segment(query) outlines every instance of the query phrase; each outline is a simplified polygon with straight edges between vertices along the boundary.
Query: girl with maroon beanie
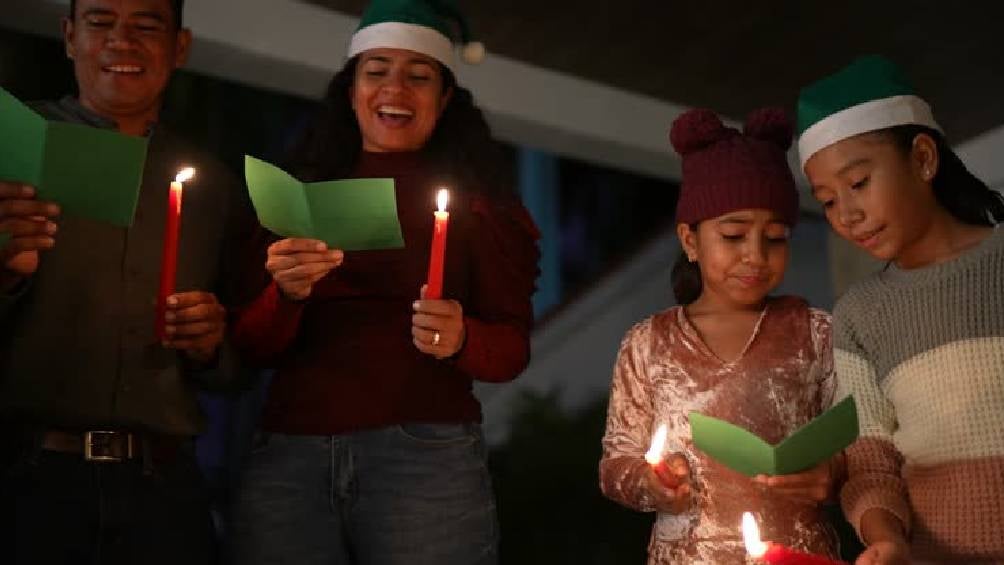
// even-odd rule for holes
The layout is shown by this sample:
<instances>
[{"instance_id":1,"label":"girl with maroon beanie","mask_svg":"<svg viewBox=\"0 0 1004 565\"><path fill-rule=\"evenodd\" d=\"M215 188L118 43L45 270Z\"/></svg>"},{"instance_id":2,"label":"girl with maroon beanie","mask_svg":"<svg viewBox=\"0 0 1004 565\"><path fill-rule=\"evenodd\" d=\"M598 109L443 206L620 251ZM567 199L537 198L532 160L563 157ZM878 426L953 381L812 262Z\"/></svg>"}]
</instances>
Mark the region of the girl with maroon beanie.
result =
<instances>
[{"instance_id":1,"label":"girl with maroon beanie","mask_svg":"<svg viewBox=\"0 0 1004 565\"><path fill-rule=\"evenodd\" d=\"M781 282L789 257L788 239L799 213L796 187L785 157L792 140L792 126L783 111L767 108L751 113L743 132L725 126L711 110L688 111L674 122L670 140L683 159L683 181L677 210L678 234L684 252L673 271L674 292L679 305L639 322L625 335L615 368L600 470L602 491L613 500L639 511L659 513L649 543L649 563L743 563L747 559L739 528L743 511L756 514L764 538L816 554L836 556L836 537L821 513L820 504L830 498L843 464L839 458L797 475L749 478L718 463L694 448L687 416L692 410L742 426L772 443L779 442L829 406L833 393L830 316L796 297L768 295ZM663 456L672 476L660 479L644 457L654 432L661 423L669 428Z\"/></svg>"}]
</instances>

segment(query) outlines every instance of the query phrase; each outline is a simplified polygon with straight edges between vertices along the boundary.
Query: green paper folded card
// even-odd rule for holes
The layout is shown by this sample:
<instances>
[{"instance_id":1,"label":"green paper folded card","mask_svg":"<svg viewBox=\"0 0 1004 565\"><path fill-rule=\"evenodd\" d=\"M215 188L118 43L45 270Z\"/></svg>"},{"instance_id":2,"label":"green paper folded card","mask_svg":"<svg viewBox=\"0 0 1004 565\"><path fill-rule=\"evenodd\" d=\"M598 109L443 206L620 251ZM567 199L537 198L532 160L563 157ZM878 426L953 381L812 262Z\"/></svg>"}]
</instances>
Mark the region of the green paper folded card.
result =
<instances>
[{"instance_id":1,"label":"green paper folded card","mask_svg":"<svg viewBox=\"0 0 1004 565\"><path fill-rule=\"evenodd\" d=\"M747 430L724 421L692 411L689 415L693 444L703 452L731 469L749 476L763 475L782 475L800 472L811 468L833 456L851 444L860 435L856 405L853 398L849 396L793 433L774 447Z\"/></svg>"},{"instance_id":2,"label":"green paper folded card","mask_svg":"<svg viewBox=\"0 0 1004 565\"><path fill-rule=\"evenodd\" d=\"M79 124L46 120L5 90L0 89L0 180L25 183L35 186L38 200L52 201L60 205L63 213L110 223L120 227L130 227L133 221L142 180L147 148L147 139Z\"/></svg>"},{"instance_id":3,"label":"green paper folded card","mask_svg":"<svg viewBox=\"0 0 1004 565\"><path fill-rule=\"evenodd\" d=\"M348 251L402 248L404 243L397 211L394 180L389 178L349 179L306 183L302 182L270 163L246 155L245 160L245 175L250 196L261 224L272 232L285 237L308 238L325 241L329 247Z\"/></svg>"}]
</instances>

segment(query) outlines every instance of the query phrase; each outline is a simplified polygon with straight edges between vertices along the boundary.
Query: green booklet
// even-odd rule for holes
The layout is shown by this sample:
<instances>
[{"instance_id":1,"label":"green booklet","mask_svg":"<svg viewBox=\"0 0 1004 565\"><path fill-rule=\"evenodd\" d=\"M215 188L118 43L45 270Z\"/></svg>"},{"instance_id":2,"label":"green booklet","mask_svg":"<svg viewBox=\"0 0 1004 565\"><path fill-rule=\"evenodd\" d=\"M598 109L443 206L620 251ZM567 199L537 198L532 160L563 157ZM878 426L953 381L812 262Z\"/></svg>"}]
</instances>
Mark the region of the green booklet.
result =
<instances>
[{"instance_id":1,"label":"green booklet","mask_svg":"<svg viewBox=\"0 0 1004 565\"><path fill-rule=\"evenodd\" d=\"M772 446L747 430L721 420L692 411L689 416L694 445L703 452L732 469L749 476L763 475L782 475L800 472L811 468L834 455L849 445L858 437L859 429L857 410L853 397L849 396L796 431L776 446Z\"/></svg>"},{"instance_id":2,"label":"green booklet","mask_svg":"<svg viewBox=\"0 0 1004 565\"><path fill-rule=\"evenodd\" d=\"M404 243L397 212L394 180L389 178L352 179L307 183L303 183L270 163L246 155L245 160L245 174L250 196L261 224L273 232L286 237L309 238L325 241L330 247L343 250L368 250L402 248Z\"/></svg>"},{"instance_id":3,"label":"green booklet","mask_svg":"<svg viewBox=\"0 0 1004 565\"><path fill-rule=\"evenodd\" d=\"M141 185L147 149L147 139L129 136L113 131L78 124L46 120L5 90L0 89L0 180L21 182L35 186L38 199L56 202L65 214L76 215L125 227L132 225ZM164 179L165 193L171 179Z\"/></svg>"}]
</instances>

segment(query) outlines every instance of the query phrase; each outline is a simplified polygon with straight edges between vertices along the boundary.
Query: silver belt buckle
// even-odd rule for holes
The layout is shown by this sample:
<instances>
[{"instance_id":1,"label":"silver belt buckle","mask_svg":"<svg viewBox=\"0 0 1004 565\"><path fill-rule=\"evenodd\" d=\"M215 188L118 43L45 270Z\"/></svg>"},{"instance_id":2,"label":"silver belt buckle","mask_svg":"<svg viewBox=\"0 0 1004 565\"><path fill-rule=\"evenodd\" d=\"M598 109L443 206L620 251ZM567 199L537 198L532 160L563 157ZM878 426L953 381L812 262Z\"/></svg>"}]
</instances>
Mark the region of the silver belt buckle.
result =
<instances>
[{"instance_id":1,"label":"silver belt buckle","mask_svg":"<svg viewBox=\"0 0 1004 565\"><path fill-rule=\"evenodd\" d=\"M92 462L123 462L123 457L113 455L94 453L94 440L103 436L109 436L113 438L121 433L112 431L89 431L84 433L84 460ZM133 456L132 451L132 443L129 439L128 434L124 434L126 443L126 454L125 458L130 458Z\"/></svg>"}]
</instances>

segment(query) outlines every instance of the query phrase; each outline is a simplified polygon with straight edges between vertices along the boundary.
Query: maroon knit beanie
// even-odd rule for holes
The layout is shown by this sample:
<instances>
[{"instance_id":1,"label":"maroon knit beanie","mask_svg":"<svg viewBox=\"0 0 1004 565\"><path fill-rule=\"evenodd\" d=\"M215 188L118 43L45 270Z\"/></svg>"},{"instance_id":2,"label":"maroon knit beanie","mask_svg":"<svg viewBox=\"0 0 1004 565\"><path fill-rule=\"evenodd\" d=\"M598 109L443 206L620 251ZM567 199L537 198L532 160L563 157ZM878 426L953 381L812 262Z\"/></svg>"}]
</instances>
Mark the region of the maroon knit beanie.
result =
<instances>
[{"instance_id":1,"label":"maroon knit beanie","mask_svg":"<svg viewBox=\"0 0 1004 565\"><path fill-rule=\"evenodd\" d=\"M694 224L740 209L765 209L776 211L787 225L795 225L799 214L798 193L786 156L792 142L793 126L783 109L777 108L762 108L751 113L747 119L743 133L724 125L715 113L706 109L693 109L679 116L672 125L670 136L672 145L682 158L682 185L676 214L678 223Z\"/></svg>"}]
</instances>

